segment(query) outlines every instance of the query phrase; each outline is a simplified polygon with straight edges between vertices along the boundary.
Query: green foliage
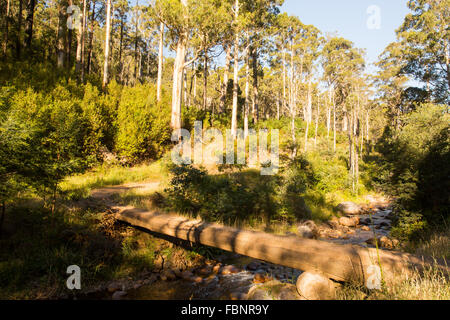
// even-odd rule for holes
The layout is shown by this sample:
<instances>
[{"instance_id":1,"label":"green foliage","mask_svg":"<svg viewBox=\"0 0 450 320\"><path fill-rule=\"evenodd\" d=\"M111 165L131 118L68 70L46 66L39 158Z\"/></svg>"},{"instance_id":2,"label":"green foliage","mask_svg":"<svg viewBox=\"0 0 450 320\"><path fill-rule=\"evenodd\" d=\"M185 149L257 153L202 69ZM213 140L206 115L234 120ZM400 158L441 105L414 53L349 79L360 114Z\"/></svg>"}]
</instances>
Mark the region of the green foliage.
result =
<instances>
[{"instance_id":1,"label":"green foliage","mask_svg":"<svg viewBox=\"0 0 450 320\"><path fill-rule=\"evenodd\" d=\"M147 85L139 85L133 88L124 88L122 92L118 110L117 121L118 130L116 147L119 153L127 158L130 162L134 163L146 159L156 159L162 156L170 143L171 134L170 127L170 117L169 98L166 94L158 104L156 101L156 91L153 86Z\"/></svg>"},{"instance_id":2,"label":"green foliage","mask_svg":"<svg viewBox=\"0 0 450 320\"><path fill-rule=\"evenodd\" d=\"M397 218L396 233L405 238L417 234L417 231L425 228L427 224L440 225L448 219L448 212L449 190L448 186L449 140L449 122L448 107L429 104L425 104L418 107L416 111L404 116L402 120L404 125L399 132L395 132L391 128L387 127L376 148L379 155L375 161L378 165L373 176L374 182L392 195L396 197L399 207L396 211Z\"/></svg>"},{"instance_id":3,"label":"green foliage","mask_svg":"<svg viewBox=\"0 0 450 320\"><path fill-rule=\"evenodd\" d=\"M229 224L238 224L245 222L252 224L252 222L263 222L268 225L278 222L294 222L301 219L310 218L310 212L302 197L306 190L315 183L314 175L309 164L304 159L297 159L278 176L261 176L259 171L251 170L214 176L210 175L204 170L185 165L171 167L172 179L170 185L166 190L167 194L167 204L172 210L193 215L198 215L204 220Z\"/></svg>"}]
</instances>

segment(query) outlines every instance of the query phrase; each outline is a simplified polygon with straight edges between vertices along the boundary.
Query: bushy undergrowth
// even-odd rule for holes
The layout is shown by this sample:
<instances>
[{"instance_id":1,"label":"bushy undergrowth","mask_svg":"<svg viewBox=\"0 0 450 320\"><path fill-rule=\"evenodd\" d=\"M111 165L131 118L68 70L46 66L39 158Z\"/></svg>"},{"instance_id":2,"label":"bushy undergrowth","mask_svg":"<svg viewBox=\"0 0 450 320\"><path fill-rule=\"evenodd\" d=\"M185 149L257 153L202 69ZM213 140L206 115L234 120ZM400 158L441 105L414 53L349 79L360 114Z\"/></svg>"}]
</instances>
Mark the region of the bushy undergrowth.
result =
<instances>
[{"instance_id":1,"label":"bushy undergrowth","mask_svg":"<svg viewBox=\"0 0 450 320\"><path fill-rule=\"evenodd\" d=\"M397 131L388 126L376 147L377 154L371 156L373 162L376 166L372 176L373 183L382 188L396 199L395 222L393 234L404 240L416 238L422 233L434 229L438 230L449 224L450 193L450 182L448 178L450 174L450 134L448 106L425 104L417 107L415 111L404 115L402 119L403 126Z\"/></svg>"},{"instance_id":2,"label":"bushy undergrowth","mask_svg":"<svg viewBox=\"0 0 450 320\"><path fill-rule=\"evenodd\" d=\"M308 162L303 159L298 159L295 164L288 167L281 173L275 176L261 176L258 170L245 170L231 173L215 175L208 175L207 171L186 165L172 167L171 172L173 177L167 190L167 204L170 209L195 216L199 216L204 220L235 225L243 223L253 225L257 223L264 223L268 226L273 223L281 222L288 223L293 223L299 220L311 218L311 213L302 196L309 187L315 184L315 179Z\"/></svg>"}]
</instances>

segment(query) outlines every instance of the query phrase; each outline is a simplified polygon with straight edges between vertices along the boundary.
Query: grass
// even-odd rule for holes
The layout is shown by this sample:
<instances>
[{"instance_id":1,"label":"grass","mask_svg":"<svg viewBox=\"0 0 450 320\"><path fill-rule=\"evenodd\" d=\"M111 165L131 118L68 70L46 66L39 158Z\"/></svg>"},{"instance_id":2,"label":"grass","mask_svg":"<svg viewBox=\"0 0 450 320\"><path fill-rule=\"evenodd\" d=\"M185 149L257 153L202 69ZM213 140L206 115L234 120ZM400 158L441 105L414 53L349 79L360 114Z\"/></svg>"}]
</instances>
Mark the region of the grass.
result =
<instances>
[{"instance_id":1,"label":"grass","mask_svg":"<svg viewBox=\"0 0 450 320\"><path fill-rule=\"evenodd\" d=\"M350 283L345 285L338 292L338 299L345 300L450 300L450 274L447 273L433 266L431 266L421 273L416 272L411 276L398 283L386 287L381 290L374 290L370 291L366 288L359 285ZM450 227L445 232L432 234L427 240L423 240L414 244L409 244L408 251L417 254L430 256L436 259L444 257L448 259L450 256Z\"/></svg>"},{"instance_id":2,"label":"grass","mask_svg":"<svg viewBox=\"0 0 450 320\"><path fill-rule=\"evenodd\" d=\"M193 264L198 257L181 247L175 247L169 242L133 228L115 223L111 216L100 210L88 210L61 208L52 215L50 211L43 208L42 203L37 201L10 207L6 215L3 235L0 241L0 299L44 299L55 298L66 295L70 296L75 293L67 289L66 282L68 275L66 271L69 265L78 265L82 270L82 290L77 295L114 280L129 279L140 279L143 275L155 271L162 256L168 265L176 260Z\"/></svg>"},{"instance_id":3,"label":"grass","mask_svg":"<svg viewBox=\"0 0 450 320\"><path fill-rule=\"evenodd\" d=\"M86 173L69 177L60 184L61 191L69 200L85 198L90 194L91 190L108 186L120 185L126 183L148 181L163 181L169 178L164 160L160 160L150 164L144 164L130 168L116 165L113 166L105 165L92 169Z\"/></svg>"}]
</instances>

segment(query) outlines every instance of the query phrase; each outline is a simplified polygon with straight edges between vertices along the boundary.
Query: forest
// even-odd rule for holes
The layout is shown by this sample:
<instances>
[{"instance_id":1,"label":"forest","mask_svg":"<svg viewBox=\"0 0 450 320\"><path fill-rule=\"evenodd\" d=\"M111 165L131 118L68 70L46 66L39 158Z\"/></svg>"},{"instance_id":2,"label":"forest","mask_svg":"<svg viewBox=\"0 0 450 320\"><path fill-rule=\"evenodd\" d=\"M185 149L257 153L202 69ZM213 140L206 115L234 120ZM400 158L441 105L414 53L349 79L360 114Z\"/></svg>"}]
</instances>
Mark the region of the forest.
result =
<instances>
[{"instance_id":1,"label":"forest","mask_svg":"<svg viewBox=\"0 0 450 320\"><path fill-rule=\"evenodd\" d=\"M366 229L370 236L362 242L367 246L424 255L447 261L450 257L450 0L407 0L408 13L396 31L396 40L386 47L373 68L369 68L365 50L336 33L324 32L281 10L284 0L2 0L0 7L1 40L0 65L0 299L68 299L94 291L117 296L118 291L136 298L162 298L110 287L122 281L138 286L170 280L175 271L193 270L226 254L215 248L191 244L174 244L116 221L109 200L115 204L180 215L213 223L274 234L353 241L352 235ZM176 144L172 134L182 129L194 133L194 122L201 121L204 129L230 130L234 142L242 129L246 144L252 130L279 130L279 172L271 176L261 176L258 165L174 165L170 156ZM338 299L450 299L449 276L431 269L395 286L371 290L349 283L338 290ZM371 224L344 224L342 205L358 206L359 214L389 213L382 238L373 235ZM67 266L78 265L83 271L83 288L79 293L66 289ZM126 185L125 192L110 194L107 202L95 196L97 190L109 191ZM186 289L176 282L180 292Z\"/></svg>"}]
</instances>

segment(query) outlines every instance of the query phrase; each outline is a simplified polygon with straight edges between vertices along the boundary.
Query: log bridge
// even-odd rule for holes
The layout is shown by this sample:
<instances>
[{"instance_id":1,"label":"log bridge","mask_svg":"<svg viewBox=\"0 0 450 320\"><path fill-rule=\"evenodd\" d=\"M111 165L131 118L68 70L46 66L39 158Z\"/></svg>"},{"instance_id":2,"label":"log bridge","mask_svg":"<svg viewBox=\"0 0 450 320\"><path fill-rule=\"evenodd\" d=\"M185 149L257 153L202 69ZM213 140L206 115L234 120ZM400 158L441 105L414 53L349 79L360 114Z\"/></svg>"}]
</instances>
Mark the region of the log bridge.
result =
<instances>
[{"instance_id":1,"label":"log bridge","mask_svg":"<svg viewBox=\"0 0 450 320\"><path fill-rule=\"evenodd\" d=\"M172 215L155 213L131 207L117 208L116 218L133 226L143 228L153 232L199 244L213 247L276 264L301 270L310 273L318 274L330 279L340 282L356 281L362 284L367 284L367 280L373 275L375 265L381 267L382 276L386 284L392 283L399 279L403 279L405 275L410 275L416 270L420 270L429 265L425 258L404 253L391 251L379 250L352 245L345 245L330 243L325 241L306 239L295 236L280 236L262 232L248 231L238 229ZM439 267L449 271L448 266L440 265Z\"/></svg>"}]
</instances>

